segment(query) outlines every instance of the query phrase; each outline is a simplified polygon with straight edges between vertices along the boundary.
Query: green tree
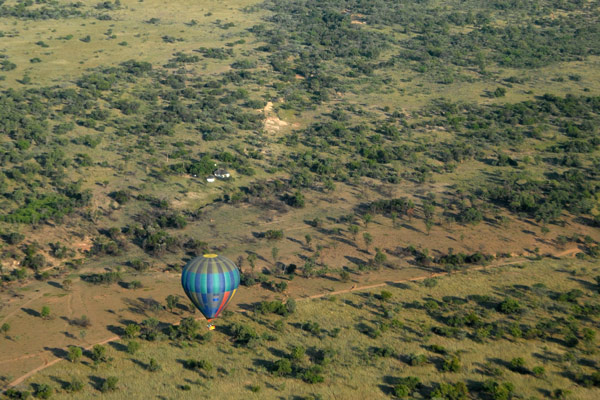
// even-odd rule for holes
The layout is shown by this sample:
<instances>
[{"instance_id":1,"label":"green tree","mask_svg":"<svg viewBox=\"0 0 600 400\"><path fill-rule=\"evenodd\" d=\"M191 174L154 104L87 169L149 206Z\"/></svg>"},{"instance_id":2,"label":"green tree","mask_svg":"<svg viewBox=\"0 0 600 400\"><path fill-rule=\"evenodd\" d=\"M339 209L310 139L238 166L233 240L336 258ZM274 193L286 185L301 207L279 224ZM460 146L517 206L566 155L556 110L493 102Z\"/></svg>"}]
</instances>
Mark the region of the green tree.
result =
<instances>
[{"instance_id":1,"label":"green tree","mask_svg":"<svg viewBox=\"0 0 600 400\"><path fill-rule=\"evenodd\" d=\"M271 254L273 259L273 262L276 263L278 258L279 253L279 249L277 247L273 247L271 250Z\"/></svg>"},{"instance_id":2,"label":"green tree","mask_svg":"<svg viewBox=\"0 0 600 400\"><path fill-rule=\"evenodd\" d=\"M3 335L8 338L8 332L10 331L11 327L9 323L3 323L0 327L0 333L1 331Z\"/></svg>"},{"instance_id":3,"label":"green tree","mask_svg":"<svg viewBox=\"0 0 600 400\"><path fill-rule=\"evenodd\" d=\"M82 350L80 347L76 346L69 346L68 350L67 357L71 362L76 362L81 359L82 355Z\"/></svg>"},{"instance_id":4,"label":"green tree","mask_svg":"<svg viewBox=\"0 0 600 400\"><path fill-rule=\"evenodd\" d=\"M132 323L133 324L128 324L125 328L125 337L131 339L135 337L139 334L140 330L140 326L138 324Z\"/></svg>"},{"instance_id":5,"label":"green tree","mask_svg":"<svg viewBox=\"0 0 600 400\"><path fill-rule=\"evenodd\" d=\"M357 242L356 241L356 237L359 231L359 227L356 225L353 224L349 226L349 231L353 236L353 241Z\"/></svg>"},{"instance_id":6,"label":"green tree","mask_svg":"<svg viewBox=\"0 0 600 400\"><path fill-rule=\"evenodd\" d=\"M43 319L49 319L50 315L51 312L49 307L47 306L43 306L41 310L40 315Z\"/></svg>"},{"instance_id":7,"label":"green tree","mask_svg":"<svg viewBox=\"0 0 600 400\"><path fill-rule=\"evenodd\" d=\"M367 232L366 231L363 235L363 240L364 238L367 253L371 252L370 251L370 245L372 244L373 240L373 238L371 234Z\"/></svg>"},{"instance_id":8,"label":"green tree","mask_svg":"<svg viewBox=\"0 0 600 400\"><path fill-rule=\"evenodd\" d=\"M140 343L136 341L130 340L127 345L127 352L132 355L133 355L138 351L140 347Z\"/></svg>"},{"instance_id":9,"label":"green tree","mask_svg":"<svg viewBox=\"0 0 600 400\"><path fill-rule=\"evenodd\" d=\"M117 390L118 378L113 376L109 377L107 377L102 383L100 387L100 391L104 393L113 391Z\"/></svg>"},{"instance_id":10,"label":"green tree","mask_svg":"<svg viewBox=\"0 0 600 400\"><path fill-rule=\"evenodd\" d=\"M34 393L34 397L41 399L48 399L52 396L53 392L53 391L52 387L47 384L38 384L36 388Z\"/></svg>"},{"instance_id":11,"label":"green tree","mask_svg":"<svg viewBox=\"0 0 600 400\"><path fill-rule=\"evenodd\" d=\"M98 363L107 361L106 349L107 348L103 346L98 344L92 347L91 359L97 364Z\"/></svg>"},{"instance_id":12,"label":"green tree","mask_svg":"<svg viewBox=\"0 0 600 400\"><path fill-rule=\"evenodd\" d=\"M251 267L252 271L254 271L255 267L255 263L257 259L257 255L254 253L250 253L247 257L247 261L248 261Z\"/></svg>"},{"instance_id":13,"label":"green tree","mask_svg":"<svg viewBox=\"0 0 600 400\"><path fill-rule=\"evenodd\" d=\"M168 295L166 298L166 305L170 312L173 312L173 308L176 306L177 302L177 296L173 295Z\"/></svg>"},{"instance_id":14,"label":"green tree","mask_svg":"<svg viewBox=\"0 0 600 400\"><path fill-rule=\"evenodd\" d=\"M310 234L306 234L305 237L306 246L309 248L311 247L312 237Z\"/></svg>"}]
</instances>

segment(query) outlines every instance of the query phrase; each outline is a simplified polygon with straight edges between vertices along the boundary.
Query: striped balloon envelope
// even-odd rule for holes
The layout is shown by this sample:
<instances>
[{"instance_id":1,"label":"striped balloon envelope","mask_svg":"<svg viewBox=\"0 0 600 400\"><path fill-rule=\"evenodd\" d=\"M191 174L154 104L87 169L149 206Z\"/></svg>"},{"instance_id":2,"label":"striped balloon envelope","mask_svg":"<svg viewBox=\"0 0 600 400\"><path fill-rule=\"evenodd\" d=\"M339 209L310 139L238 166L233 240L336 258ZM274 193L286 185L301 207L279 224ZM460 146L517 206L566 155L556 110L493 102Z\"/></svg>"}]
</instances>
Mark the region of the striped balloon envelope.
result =
<instances>
[{"instance_id":1,"label":"striped balloon envelope","mask_svg":"<svg viewBox=\"0 0 600 400\"><path fill-rule=\"evenodd\" d=\"M240 272L234 263L225 257L214 254L207 254L195 258L188 262L184 268L182 274L182 285L185 292L192 302L208 320L215 318L223 311L235 294L240 282Z\"/></svg>"}]
</instances>

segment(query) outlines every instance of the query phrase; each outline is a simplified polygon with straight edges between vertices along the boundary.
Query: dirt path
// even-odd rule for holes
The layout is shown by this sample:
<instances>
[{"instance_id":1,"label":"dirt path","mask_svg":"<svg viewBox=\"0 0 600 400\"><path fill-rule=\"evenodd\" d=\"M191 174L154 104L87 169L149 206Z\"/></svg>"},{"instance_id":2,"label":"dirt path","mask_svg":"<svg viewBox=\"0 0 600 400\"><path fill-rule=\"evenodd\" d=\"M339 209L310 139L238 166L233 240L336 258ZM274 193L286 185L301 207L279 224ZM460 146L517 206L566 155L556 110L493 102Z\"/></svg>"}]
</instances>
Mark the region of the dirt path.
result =
<instances>
[{"instance_id":1,"label":"dirt path","mask_svg":"<svg viewBox=\"0 0 600 400\"><path fill-rule=\"evenodd\" d=\"M453 272L438 272L400 280L383 282L371 285L359 286L355 284L352 288L336 291L318 294L310 296L298 298L295 300L300 301L320 298L333 295L337 295L351 292L368 290L379 287L384 287L393 284L422 281L428 278L433 278L451 275ZM21 383L35 374L65 359L55 357L48 352L41 352L27 357L39 356L45 354L50 354L50 359L45 361L43 364L21 376L9 383L7 387L13 387ZM505 263L497 264L493 264L486 266L473 267L466 270L464 272L480 271L483 270L522 263L526 259L520 259ZM121 336L113 336L93 344L91 344L84 349L89 350L94 346L105 344L114 341L120 340ZM562 253L566 254L572 254L578 251L578 249L571 249ZM6 360L2 363L18 360Z\"/></svg>"},{"instance_id":2,"label":"dirt path","mask_svg":"<svg viewBox=\"0 0 600 400\"><path fill-rule=\"evenodd\" d=\"M8 319L9 318L19 311L24 307L25 307L32 302L42 297L45 293L41 292L39 294L33 297L24 303L20 305L17 305L15 309L3 317L0 321L0 325L7 321Z\"/></svg>"},{"instance_id":3,"label":"dirt path","mask_svg":"<svg viewBox=\"0 0 600 400\"><path fill-rule=\"evenodd\" d=\"M51 361L47 360L43 364L36 368L23 375L11 382L8 386L13 387L21 383L38 372L47 368L65 359L59 358L52 356ZM102 345L114 341L121 339L119 336L114 336L112 337L86 347L85 350L90 350L96 345ZM49 354L49 352L44 352Z\"/></svg>"}]
</instances>

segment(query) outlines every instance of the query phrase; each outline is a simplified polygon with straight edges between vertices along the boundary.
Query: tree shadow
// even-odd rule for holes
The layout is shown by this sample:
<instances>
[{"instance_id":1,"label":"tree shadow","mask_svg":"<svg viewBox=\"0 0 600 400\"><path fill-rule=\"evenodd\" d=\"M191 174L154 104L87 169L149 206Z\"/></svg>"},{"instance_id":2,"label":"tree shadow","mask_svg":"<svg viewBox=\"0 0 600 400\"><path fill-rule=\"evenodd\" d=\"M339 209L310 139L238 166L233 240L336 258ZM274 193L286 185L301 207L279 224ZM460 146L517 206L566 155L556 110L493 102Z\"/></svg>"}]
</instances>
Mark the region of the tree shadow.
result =
<instances>
[{"instance_id":1,"label":"tree shadow","mask_svg":"<svg viewBox=\"0 0 600 400\"><path fill-rule=\"evenodd\" d=\"M48 285L55 287L55 288L64 289L64 286L57 282L51 281L47 281Z\"/></svg>"},{"instance_id":2,"label":"tree shadow","mask_svg":"<svg viewBox=\"0 0 600 400\"><path fill-rule=\"evenodd\" d=\"M109 331L115 334L116 335L121 336L125 334L125 331L123 327L114 325L107 325L106 328Z\"/></svg>"},{"instance_id":3,"label":"tree shadow","mask_svg":"<svg viewBox=\"0 0 600 400\"><path fill-rule=\"evenodd\" d=\"M122 352L127 352L128 349L126 345L123 344L116 341L112 341L112 342L107 343L116 350Z\"/></svg>"},{"instance_id":4,"label":"tree shadow","mask_svg":"<svg viewBox=\"0 0 600 400\"><path fill-rule=\"evenodd\" d=\"M65 350L61 348L58 348L44 347L44 350L51 352L55 357L59 358L66 359L68 355L68 352Z\"/></svg>"},{"instance_id":5,"label":"tree shadow","mask_svg":"<svg viewBox=\"0 0 600 400\"><path fill-rule=\"evenodd\" d=\"M149 368L149 364L143 362L139 360L134 358L130 358L129 360L133 362L135 364L139 366L143 369L146 370Z\"/></svg>"},{"instance_id":6,"label":"tree shadow","mask_svg":"<svg viewBox=\"0 0 600 400\"><path fill-rule=\"evenodd\" d=\"M35 317L39 317L41 316L40 312L37 311L29 308L22 308L20 309L29 315Z\"/></svg>"},{"instance_id":7,"label":"tree shadow","mask_svg":"<svg viewBox=\"0 0 600 400\"><path fill-rule=\"evenodd\" d=\"M88 377L90 381L91 382L89 382L92 387L100 391L105 380L105 379L102 378L97 376L90 375Z\"/></svg>"},{"instance_id":8,"label":"tree shadow","mask_svg":"<svg viewBox=\"0 0 600 400\"><path fill-rule=\"evenodd\" d=\"M64 390L70 385L70 382L64 380L56 376L50 376L50 379L60 385L61 389Z\"/></svg>"},{"instance_id":9,"label":"tree shadow","mask_svg":"<svg viewBox=\"0 0 600 400\"><path fill-rule=\"evenodd\" d=\"M362 259L351 256L345 255L347 256L344 256L346 259L356 265L362 265L367 263L367 261L362 260Z\"/></svg>"}]
</instances>

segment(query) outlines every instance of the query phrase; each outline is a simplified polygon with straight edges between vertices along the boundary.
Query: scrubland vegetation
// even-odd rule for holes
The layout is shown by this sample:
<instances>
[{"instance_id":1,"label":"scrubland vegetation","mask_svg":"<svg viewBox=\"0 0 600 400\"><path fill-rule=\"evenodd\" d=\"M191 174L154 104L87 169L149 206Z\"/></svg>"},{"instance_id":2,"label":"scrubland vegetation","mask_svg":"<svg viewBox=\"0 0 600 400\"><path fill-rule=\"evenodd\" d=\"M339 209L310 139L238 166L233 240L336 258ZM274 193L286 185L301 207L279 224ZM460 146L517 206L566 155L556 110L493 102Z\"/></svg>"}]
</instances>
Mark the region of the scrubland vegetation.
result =
<instances>
[{"instance_id":1,"label":"scrubland vegetation","mask_svg":"<svg viewBox=\"0 0 600 400\"><path fill-rule=\"evenodd\" d=\"M0 332L0 346L22 349L29 343L41 354L68 359L4 394L7 398L75 396L133 397L139 375L152 384L143 389L171 398L198 397L225 386L232 397L348 398L362 396L389 398L592 398L598 384L596 266L599 248L600 10L596 2L581 0L499 1L284 0L215 2L104 1L98 3L0 0ZM209 251L225 254L240 266L246 302L233 309L215 333L207 333L169 284L156 284L178 272L188 259ZM366 293L302 302L301 297L372 283L391 282L444 271L464 274ZM33 367L24 355L8 352L0 360L0 385L6 386ZM475 271L470 285L469 267L504 264L523 265L486 273ZM108 302L102 316L90 314L91 292ZM119 335L122 340L81 350L100 341L104 331ZM25 332L30 325L47 331L48 344ZM231 173L231 178L205 181L219 167ZM549 259L577 254L572 264Z\"/></svg>"}]
</instances>

